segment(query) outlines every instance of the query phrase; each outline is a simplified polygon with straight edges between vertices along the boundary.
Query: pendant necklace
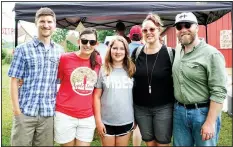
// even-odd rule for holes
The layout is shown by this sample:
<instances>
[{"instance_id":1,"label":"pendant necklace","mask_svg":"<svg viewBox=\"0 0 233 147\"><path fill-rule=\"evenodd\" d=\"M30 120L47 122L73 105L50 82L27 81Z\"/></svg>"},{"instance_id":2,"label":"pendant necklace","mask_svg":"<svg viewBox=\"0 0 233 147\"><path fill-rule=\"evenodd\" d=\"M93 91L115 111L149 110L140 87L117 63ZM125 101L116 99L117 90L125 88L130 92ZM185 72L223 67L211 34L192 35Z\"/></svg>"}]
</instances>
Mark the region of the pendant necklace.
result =
<instances>
[{"instance_id":1,"label":"pendant necklace","mask_svg":"<svg viewBox=\"0 0 233 147\"><path fill-rule=\"evenodd\" d=\"M151 70L150 81L149 78L148 67L147 58L147 54L146 55L146 62L147 74L148 82L149 90L149 94L151 94L151 88L152 76L154 68L156 64L157 59L159 55L160 50L159 50L153 65L152 72ZM147 52L147 48L146 47L146 52Z\"/></svg>"}]
</instances>

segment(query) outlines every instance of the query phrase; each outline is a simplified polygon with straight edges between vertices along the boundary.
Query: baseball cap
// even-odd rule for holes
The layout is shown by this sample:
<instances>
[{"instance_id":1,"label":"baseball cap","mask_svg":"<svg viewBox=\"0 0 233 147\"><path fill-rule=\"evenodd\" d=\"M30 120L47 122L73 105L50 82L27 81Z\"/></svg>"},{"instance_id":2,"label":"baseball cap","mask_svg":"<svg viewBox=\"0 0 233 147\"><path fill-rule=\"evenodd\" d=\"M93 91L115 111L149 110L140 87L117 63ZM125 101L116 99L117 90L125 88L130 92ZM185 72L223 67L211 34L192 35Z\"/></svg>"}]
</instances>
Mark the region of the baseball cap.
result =
<instances>
[{"instance_id":1,"label":"baseball cap","mask_svg":"<svg viewBox=\"0 0 233 147\"><path fill-rule=\"evenodd\" d=\"M181 22L187 22L199 24L198 23L196 16L191 12L182 12L184 13L177 14L175 20L175 24L174 25Z\"/></svg>"},{"instance_id":2,"label":"baseball cap","mask_svg":"<svg viewBox=\"0 0 233 147\"><path fill-rule=\"evenodd\" d=\"M140 26L138 25L134 25L136 26L133 26L130 30L129 38L132 40L134 34L138 34L141 39L142 35L142 31Z\"/></svg>"}]
</instances>

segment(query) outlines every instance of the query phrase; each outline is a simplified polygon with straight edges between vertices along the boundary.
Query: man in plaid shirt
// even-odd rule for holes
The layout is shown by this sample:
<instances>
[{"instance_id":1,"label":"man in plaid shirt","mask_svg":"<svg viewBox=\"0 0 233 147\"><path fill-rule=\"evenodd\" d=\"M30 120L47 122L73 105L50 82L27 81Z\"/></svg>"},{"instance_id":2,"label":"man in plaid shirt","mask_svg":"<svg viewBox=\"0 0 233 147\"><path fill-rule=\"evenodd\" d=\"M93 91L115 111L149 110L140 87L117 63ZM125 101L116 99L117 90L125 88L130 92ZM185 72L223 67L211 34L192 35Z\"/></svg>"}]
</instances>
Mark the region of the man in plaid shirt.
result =
<instances>
[{"instance_id":1,"label":"man in plaid shirt","mask_svg":"<svg viewBox=\"0 0 233 147\"><path fill-rule=\"evenodd\" d=\"M56 17L54 12L49 8L41 8L36 12L35 21L38 33L38 37L34 37L32 41L23 44L18 46L15 50L14 55L8 74L9 77L11 77L10 87L10 91L13 107L13 124L11 136L11 146L53 146L53 120L55 105L56 90L57 86L56 83L58 68L59 58L63 51L63 48L51 41L51 36L56 27ZM19 89L17 79L22 79L24 83Z\"/></svg>"}]
</instances>

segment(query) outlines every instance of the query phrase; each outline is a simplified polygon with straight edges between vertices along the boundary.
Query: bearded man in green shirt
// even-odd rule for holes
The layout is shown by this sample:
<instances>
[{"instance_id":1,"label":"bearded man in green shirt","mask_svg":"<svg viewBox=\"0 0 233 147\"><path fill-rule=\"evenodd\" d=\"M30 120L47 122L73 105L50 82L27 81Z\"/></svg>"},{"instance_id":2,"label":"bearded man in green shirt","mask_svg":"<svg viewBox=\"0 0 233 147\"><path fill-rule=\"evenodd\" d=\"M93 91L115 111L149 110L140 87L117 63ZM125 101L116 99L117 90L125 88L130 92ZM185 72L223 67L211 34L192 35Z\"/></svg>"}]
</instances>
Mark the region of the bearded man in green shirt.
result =
<instances>
[{"instance_id":1,"label":"bearded man in green shirt","mask_svg":"<svg viewBox=\"0 0 233 147\"><path fill-rule=\"evenodd\" d=\"M196 16L190 12L184 12L176 16L175 24L176 30L176 34L181 44L176 50L175 58L172 71L173 71L174 92L176 101L174 106L173 127L173 146L216 146L221 125L221 111L225 97L227 92L226 87L226 78L227 76L225 68L225 59L221 52L214 47L207 44L205 41L198 38L198 24Z\"/></svg>"}]
</instances>

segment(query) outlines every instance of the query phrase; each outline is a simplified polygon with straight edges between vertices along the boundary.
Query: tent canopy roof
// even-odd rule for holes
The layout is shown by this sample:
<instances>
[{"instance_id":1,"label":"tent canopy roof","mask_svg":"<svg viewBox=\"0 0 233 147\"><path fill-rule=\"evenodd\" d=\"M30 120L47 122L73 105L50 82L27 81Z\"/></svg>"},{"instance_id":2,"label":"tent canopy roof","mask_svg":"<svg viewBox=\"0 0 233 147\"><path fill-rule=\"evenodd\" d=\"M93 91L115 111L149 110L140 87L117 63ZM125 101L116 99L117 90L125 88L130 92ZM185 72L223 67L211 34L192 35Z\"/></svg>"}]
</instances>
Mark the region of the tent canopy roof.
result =
<instances>
[{"instance_id":1,"label":"tent canopy roof","mask_svg":"<svg viewBox=\"0 0 233 147\"><path fill-rule=\"evenodd\" d=\"M74 30L80 22L86 27L94 27L98 29L111 29L115 28L116 23L120 21L124 22L127 28L129 28L136 24L141 24L145 18L147 14L151 12L159 15L163 21L164 27L168 27L173 25L175 20L175 16L179 13L186 11L193 12L196 16L200 25L206 25L215 21L220 18L227 13L231 11L232 7L232 2L16 2L14 10L16 13L15 20L22 20L32 22L34 22L35 18L35 14L38 9L42 7L48 7L52 9L56 14L57 22L57 27L62 28L66 28L72 30Z\"/></svg>"}]
</instances>

